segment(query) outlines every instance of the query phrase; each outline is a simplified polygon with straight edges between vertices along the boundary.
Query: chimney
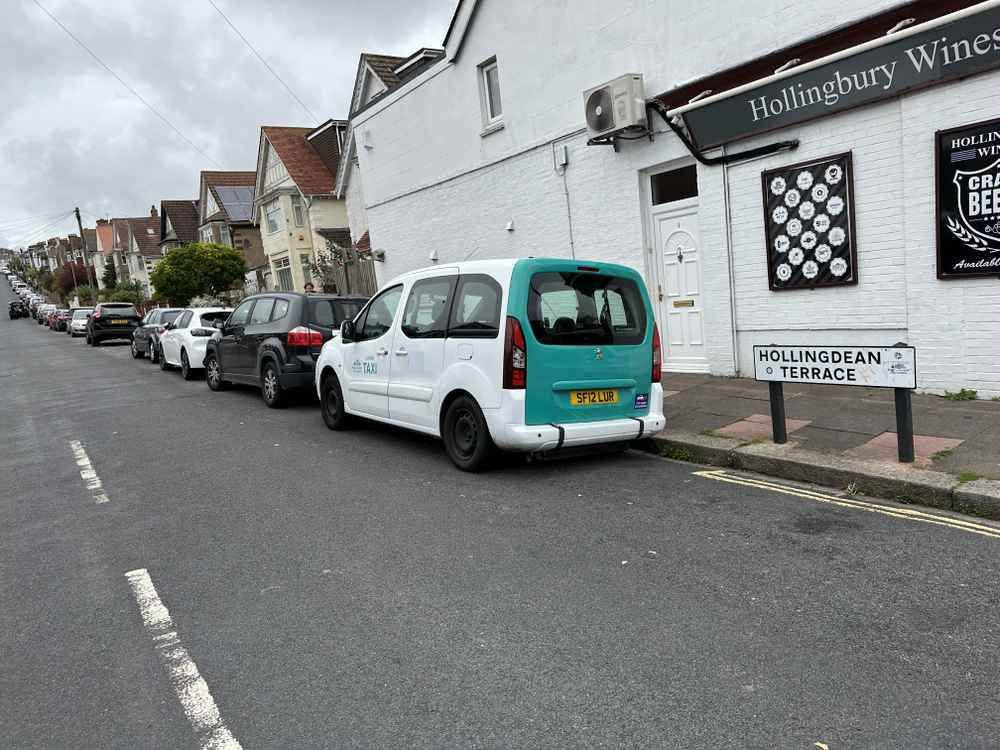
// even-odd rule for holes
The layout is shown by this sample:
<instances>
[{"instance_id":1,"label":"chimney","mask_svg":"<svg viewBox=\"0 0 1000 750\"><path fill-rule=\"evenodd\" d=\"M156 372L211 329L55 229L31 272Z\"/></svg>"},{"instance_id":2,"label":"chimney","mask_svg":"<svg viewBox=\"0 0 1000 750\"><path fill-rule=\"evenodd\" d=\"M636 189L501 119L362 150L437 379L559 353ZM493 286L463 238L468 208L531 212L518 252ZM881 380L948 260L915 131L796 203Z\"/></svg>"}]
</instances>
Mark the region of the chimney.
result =
<instances>
[{"instance_id":1,"label":"chimney","mask_svg":"<svg viewBox=\"0 0 1000 750\"><path fill-rule=\"evenodd\" d=\"M150 213L150 217L154 219L158 219L158 213L157 209L155 205L152 205L151 208Z\"/></svg>"}]
</instances>

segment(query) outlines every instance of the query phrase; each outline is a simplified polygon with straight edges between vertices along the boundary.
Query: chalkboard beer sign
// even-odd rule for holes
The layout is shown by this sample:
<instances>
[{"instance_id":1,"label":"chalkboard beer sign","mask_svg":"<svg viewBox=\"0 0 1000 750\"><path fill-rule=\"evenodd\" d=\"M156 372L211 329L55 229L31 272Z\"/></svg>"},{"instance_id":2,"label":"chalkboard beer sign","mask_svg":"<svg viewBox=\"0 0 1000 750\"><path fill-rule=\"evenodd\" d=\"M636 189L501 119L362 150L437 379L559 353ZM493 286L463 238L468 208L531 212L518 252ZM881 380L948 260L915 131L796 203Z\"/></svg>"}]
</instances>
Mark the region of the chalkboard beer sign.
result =
<instances>
[{"instance_id":1,"label":"chalkboard beer sign","mask_svg":"<svg viewBox=\"0 0 1000 750\"><path fill-rule=\"evenodd\" d=\"M940 279L985 276L1000 276L1000 119L938 132L936 138L937 192L937 274Z\"/></svg>"}]
</instances>

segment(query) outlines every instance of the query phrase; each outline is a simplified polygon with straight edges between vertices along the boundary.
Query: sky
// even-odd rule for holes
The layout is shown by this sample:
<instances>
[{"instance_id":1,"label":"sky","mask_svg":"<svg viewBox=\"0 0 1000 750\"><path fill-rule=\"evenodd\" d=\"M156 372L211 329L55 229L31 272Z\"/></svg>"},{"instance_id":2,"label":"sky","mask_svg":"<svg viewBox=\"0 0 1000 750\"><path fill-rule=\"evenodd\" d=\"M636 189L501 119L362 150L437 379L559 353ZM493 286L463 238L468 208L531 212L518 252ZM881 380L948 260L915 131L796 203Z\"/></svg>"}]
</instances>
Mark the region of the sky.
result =
<instances>
[{"instance_id":1,"label":"sky","mask_svg":"<svg viewBox=\"0 0 1000 750\"><path fill-rule=\"evenodd\" d=\"M37 0L203 152L196 151L107 72L31 0L0 0L0 129L0 247L20 247L51 237L77 232L75 218L59 219L79 205L86 228L99 217L144 216L163 199L196 199L201 169L255 170L260 125L308 126L317 124L268 71L207 0ZM422 46L440 47L457 0L213 0L320 121L347 116L359 55L363 51L406 56Z\"/></svg>"}]
</instances>

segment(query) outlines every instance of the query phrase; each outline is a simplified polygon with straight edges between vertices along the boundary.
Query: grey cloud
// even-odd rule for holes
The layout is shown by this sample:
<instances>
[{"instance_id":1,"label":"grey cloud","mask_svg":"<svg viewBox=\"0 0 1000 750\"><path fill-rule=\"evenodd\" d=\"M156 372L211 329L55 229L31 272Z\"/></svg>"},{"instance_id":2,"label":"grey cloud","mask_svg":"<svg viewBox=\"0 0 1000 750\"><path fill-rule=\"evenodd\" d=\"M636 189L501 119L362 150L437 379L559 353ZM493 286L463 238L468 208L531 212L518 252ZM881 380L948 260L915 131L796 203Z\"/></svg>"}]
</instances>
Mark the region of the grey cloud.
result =
<instances>
[{"instance_id":1,"label":"grey cloud","mask_svg":"<svg viewBox=\"0 0 1000 750\"><path fill-rule=\"evenodd\" d=\"M21 238L1 230L10 220L79 206L91 215L141 215L162 199L195 196L199 171L213 165L187 145L121 87L29 0L24 0L5 14L0 32L0 68L13 74L0 77L0 151L6 167L0 190L0 247ZM310 125L308 116L242 43L206 0L154 3L148 0L39 0L205 152L227 169L253 169L260 124ZM215 0L223 10L318 117L345 117L360 51L407 54L419 46L440 46L457 0L373 0L366 2L307 0L280 3L263 0ZM69 221L57 231L75 231Z\"/></svg>"}]
</instances>

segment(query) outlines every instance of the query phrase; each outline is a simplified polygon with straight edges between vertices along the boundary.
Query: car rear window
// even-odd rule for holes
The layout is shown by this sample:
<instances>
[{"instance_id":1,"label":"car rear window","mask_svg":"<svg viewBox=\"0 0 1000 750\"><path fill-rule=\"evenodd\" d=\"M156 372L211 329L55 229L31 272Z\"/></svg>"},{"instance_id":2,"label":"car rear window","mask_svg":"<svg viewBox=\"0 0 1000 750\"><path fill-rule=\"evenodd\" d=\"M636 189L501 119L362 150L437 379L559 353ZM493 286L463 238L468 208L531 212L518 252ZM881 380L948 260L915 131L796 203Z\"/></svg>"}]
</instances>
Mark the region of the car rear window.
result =
<instances>
[{"instance_id":1,"label":"car rear window","mask_svg":"<svg viewBox=\"0 0 1000 750\"><path fill-rule=\"evenodd\" d=\"M203 312L200 316L201 325L205 327L213 327L216 322L223 323L227 320L231 312L230 310L216 310L218 311Z\"/></svg>"},{"instance_id":2,"label":"car rear window","mask_svg":"<svg viewBox=\"0 0 1000 750\"><path fill-rule=\"evenodd\" d=\"M356 300L313 299L308 301L309 309L309 322L323 327L332 328L338 327L345 320L353 320L364 306L364 301Z\"/></svg>"},{"instance_id":3,"label":"car rear window","mask_svg":"<svg viewBox=\"0 0 1000 750\"><path fill-rule=\"evenodd\" d=\"M91 309L78 309L73 312L73 319L84 319L94 311Z\"/></svg>"},{"instance_id":4,"label":"car rear window","mask_svg":"<svg viewBox=\"0 0 1000 750\"><path fill-rule=\"evenodd\" d=\"M636 283L628 278L589 272L537 272L532 278L528 301L528 318L535 337L542 344L558 345L639 344L645 339L646 315L643 297Z\"/></svg>"},{"instance_id":5,"label":"car rear window","mask_svg":"<svg viewBox=\"0 0 1000 750\"><path fill-rule=\"evenodd\" d=\"M134 306L130 305L115 305L113 306L102 306L102 315L113 316L139 316Z\"/></svg>"}]
</instances>

